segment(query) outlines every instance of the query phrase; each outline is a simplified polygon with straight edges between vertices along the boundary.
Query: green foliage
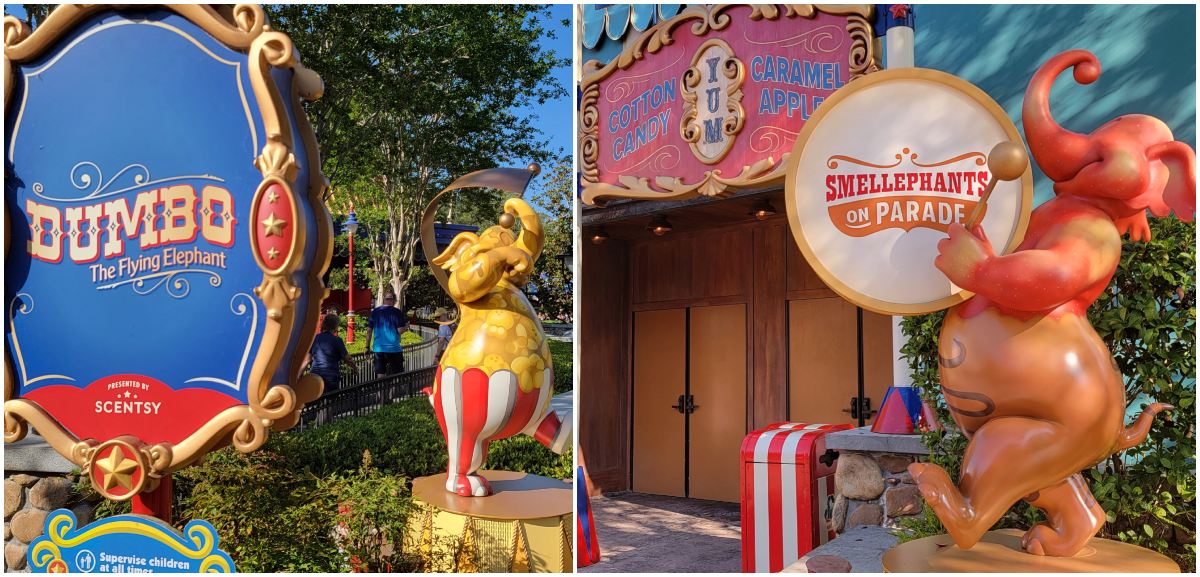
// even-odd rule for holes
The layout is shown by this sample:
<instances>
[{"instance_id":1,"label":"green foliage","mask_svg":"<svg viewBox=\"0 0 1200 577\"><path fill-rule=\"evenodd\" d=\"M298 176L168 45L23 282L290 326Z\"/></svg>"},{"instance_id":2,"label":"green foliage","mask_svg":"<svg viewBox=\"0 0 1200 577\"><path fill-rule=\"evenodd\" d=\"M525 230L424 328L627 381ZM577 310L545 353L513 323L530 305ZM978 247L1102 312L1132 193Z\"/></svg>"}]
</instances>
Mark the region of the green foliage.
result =
<instances>
[{"instance_id":1,"label":"green foliage","mask_svg":"<svg viewBox=\"0 0 1200 577\"><path fill-rule=\"evenodd\" d=\"M531 201L541 209L545 240L544 249L527 289L539 315L545 320L567 321L571 319L573 302L571 269L562 262L562 257L572 255L573 231L573 209L572 200L575 175L570 157L564 157L557 160L549 169L546 183Z\"/></svg>"},{"instance_id":2,"label":"green foliage","mask_svg":"<svg viewBox=\"0 0 1200 577\"><path fill-rule=\"evenodd\" d=\"M490 469L520 471L552 478L567 479L572 475L572 454L570 450L561 455L555 455L532 437L524 435L518 435L502 441L493 443L489 446L486 467Z\"/></svg>"},{"instance_id":3,"label":"green foliage","mask_svg":"<svg viewBox=\"0 0 1200 577\"><path fill-rule=\"evenodd\" d=\"M343 419L305 431L274 433L262 448L246 455L228 447L208 455L202 462L175 474L175 524L180 527L191 519L204 519L213 524L240 572L345 572L353 568L370 571L422 571L402 530L413 510L409 481L416 477L444 473L447 463L445 443L430 404L426 398L412 398L380 408L367 416ZM562 478L571 476L572 454L556 455L526 435L492 442L486 466ZM105 503L97 512L97 518L128 512L128 504ZM86 497L95 494L85 478L78 490ZM453 553L453 544L438 544L437 555Z\"/></svg>"},{"instance_id":4,"label":"green foliage","mask_svg":"<svg viewBox=\"0 0 1200 577\"><path fill-rule=\"evenodd\" d=\"M336 5L290 4L266 6L273 27L290 35L306 66L321 74L325 83L323 98L305 105L323 154L323 169L331 182L333 211L346 213L352 202L361 222L360 234L369 259L359 261L373 272L373 290L385 285L403 296L414 272L421 212L434 195L454 179L471 171L517 162L549 160L548 144L537 124L538 117L553 117L554 113L535 115L523 111L569 93L568 87L557 82L552 71L568 62L545 48L541 41L565 30L549 19L549 7L534 5ZM438 214L442 222L494 223L502 197L495 191L472 189L446 197ZM570 111L556 111L561 122L570 118Z\"/></svg>"},{"instance_id":5,"label":"green foliage","mask_svg":"<svg viewBox=\"0 0 1200 577\"><path fill-rule=\"evenodd\" d=\"M1195 569L1196 486L1195 431L1196 288L1195 283L1195 225L1171 218L1151 220L1152 242L1124 242L1121 262L1110 286L1088 311L1089 320L1112 352L1125 379L1131 419L1149 402L1166 402L1176 408L1157 417L1146 442L1116 455L1085 472L1094 495L1109 517L1100 534L1168 554L1188 573ZM909 342L901 349L908 361L915 386L936 411L947 432L924 434L923 439L931 451L931 461L942 466L956 479L967 440L955 430L939 390L937 338L944 312L902 319L902 329ZM927 507L923 516L904 522L905 540L945 532ZM1039 519L1040 514L1021 501L996 526L1028 528Z\"/></svg>"},{"instance_id":6,"label":"green foliage","mask_svg":"<svg viewBox=\"0 0 1200 577\"><path fill-rule=\"evenodd\" d=\"M339 551L332 532L338 505L336 495L316 477L297 468L298 463L271 447L248 454L226 449L210 454L201 465L188 468L176 474L177 516L176 523L182 524L191 519L202 519L212 523L239 570L245 572L333 572L345 570L345 558Z\"/></svg>"},{"instance_id":7,"label":"green foliage","mask_svg":"<svg viewBox=\"0 0 1200 577\"><path fill-rule=\"evenodd\" d=\"M573 389L573 343L568 341L548 340L551 357L552 368L554 377L554 393L556 394L568 391Z\"/></svg>"},{"instance_id":8,"label":"green foliage","mask_svg":"<svg viewBox=\"0 0 1200 577\"><path fill-rule=\"evenodd\" d=\"M421 567L422 561L409 542L407 525L415 508L405 478L382 474L371 466L371 452L364 452L362 468L356 474L345 476L335 475L328 484L339 497L339 531L345 535L341 542L342 548L350 557L354 570L362 572L414 572Z\"/></svg>"}]
</instances>

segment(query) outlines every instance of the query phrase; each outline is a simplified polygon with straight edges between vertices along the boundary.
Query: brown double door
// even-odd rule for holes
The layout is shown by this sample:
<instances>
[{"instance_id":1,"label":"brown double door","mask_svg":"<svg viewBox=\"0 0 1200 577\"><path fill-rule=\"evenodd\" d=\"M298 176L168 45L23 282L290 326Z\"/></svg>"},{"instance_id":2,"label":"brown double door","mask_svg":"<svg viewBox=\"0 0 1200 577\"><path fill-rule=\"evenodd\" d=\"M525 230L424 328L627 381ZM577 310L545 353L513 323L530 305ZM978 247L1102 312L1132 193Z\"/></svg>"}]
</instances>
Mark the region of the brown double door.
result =
<instances>
[{"instance_id":1,"label":"brown double door","mask_svg":"<svg viewBox=\"0 0 1200 577\"><path fill-rule=\"evenodd\" d=\"M793 422L830 424L847 423L858 426L860 413L864 424L870 424L888 388L893 382L891 359L891 317L865 311L859 312L855 306L836 296L788 301L789 398L789 420ZM863 390L858 389L860 369L862 373ZM859 363L860 346L862 355L861 367ZM857 409L851 412L851 405L857 405Z\"/></svg>"},{"instance_id":2,"label":"brown double door","mask_svg":"<svg viewBox=\"0 0 1200 577\"><path fill-rule=\"evenodd\" d=\"M747 368L746 305L738 304L634 312L632 486L638 492L733 502L739 501L738 477L741 441L745 435Z\"/></svg>"}]
</instances>

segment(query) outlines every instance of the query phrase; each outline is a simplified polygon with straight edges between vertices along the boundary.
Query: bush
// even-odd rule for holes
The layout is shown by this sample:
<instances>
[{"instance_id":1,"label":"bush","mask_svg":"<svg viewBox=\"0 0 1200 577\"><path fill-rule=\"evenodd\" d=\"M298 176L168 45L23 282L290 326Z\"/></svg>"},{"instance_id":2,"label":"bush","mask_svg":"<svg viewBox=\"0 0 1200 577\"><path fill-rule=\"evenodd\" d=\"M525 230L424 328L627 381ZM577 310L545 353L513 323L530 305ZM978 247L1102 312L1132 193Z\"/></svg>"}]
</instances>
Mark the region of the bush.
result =
<instances>
[{"instance_id":1,"label":"bush","mask_svg":"<svg viewBox=\"0 0 1200 577\"><path fill-rule=\"evenodd\" d=\"M211 453L199 463L175 474L175 524L180 527L193 518L211 522L240 572L343 572L349 570L412 572L423 568L404 541L404 527L412 510L410 479L446 472L447 459L445 443L430 404L424 397L408 399L381 408L366 416L342 419L301 432L274 433L260 450L245 455L229 447ZM520 435L491 443L487 467L567 479L571 474L572 454L556 455L528 436ZM128 503L106 503L97 512L97 518L130 512ZM84 496L95 495L84 476L79 489Z\"/></svg>"},{"instance_id":2,"label":"bush","mask_svg":"<svg viewBox=\"0 0 1200 577\"><path fill-rule=\"evenodd\" d=\"M1188 573L1195 569L1196 484L1195 471L1195 371L1196 347L1195 225L1172 218L1151 220L1152 242L1124 242L1121 262L1110 286L1088 311L1089 319L1112 353L1126 381L1127 413L1139 413L1144 405L1156 401L1174 405L1176 410L1158 415L1147 441L1086 471L1093 494L1109 516L1099 535L1159 551L1173 558ZM922 435L931 452L931 461L944 467L956 479L967 440L956 430L939 392L937 338L944 313L939 313L902 319L902 330L909 340L902 350L909 363L915 385L937 413L947 432ZM923 517L905 522L903 540L945 532L927 507ZM1040 518L1040 512L1020 501L996 526L1028 528Z\"/></svg>"},{"instance_id":3,"label":"bush","mask_svg":"<svg viewBox=\"0 0 1200 577\"><path fill-rule=\"evenodd\" d=\"M573 386L573 343L568 341L548 340L554 377L554 393L556 394L572 390Z\"/></svg>"}]
</instances>

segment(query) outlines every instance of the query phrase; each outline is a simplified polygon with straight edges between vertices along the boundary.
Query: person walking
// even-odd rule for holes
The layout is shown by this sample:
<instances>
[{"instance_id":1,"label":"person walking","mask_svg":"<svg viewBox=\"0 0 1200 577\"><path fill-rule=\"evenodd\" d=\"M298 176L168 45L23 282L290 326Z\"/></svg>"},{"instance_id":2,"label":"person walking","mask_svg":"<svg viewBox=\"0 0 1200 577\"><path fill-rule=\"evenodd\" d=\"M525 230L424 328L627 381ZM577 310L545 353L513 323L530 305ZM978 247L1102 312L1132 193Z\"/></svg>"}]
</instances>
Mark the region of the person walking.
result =
<instances>
[{"instance_id":1,"label":"person walking","mask_svg":"<svg viewBox=\"0 0 1200 577\"><path fill-rule=\"evenodd\" d=\"M437 347L436 358L440 360L447 347L453 335L453 327L454 321L444 307L439 307L434 314L434 321L438 324L437 337Z\"/></svg>"},{"instance_id":2,"label":"person walking","mask_svg":"<svg viewBox=\"0 0 1200 577\"><path fill-rule=\"evenodd\" d=\"M374 354L374 370L377 378L388 375L404 372L404 361L401 343L401 336L409 327L407 316L403 311L395 306L396 298L394 294L389 293L384 296L384 304L371 311L368 321L367 346Z\"/></svg>"},{"instance_id":3,"label":"person walking","mask_svg":"<svg viewBox=\"0 0 1200 577\"><path fill-rule=\"evenodd\" d=\"M328 394L340 389L341 383L341 364L350 362L350 356L342 338L337 335L340 319L336 313L329 313L321 320L320 331L315 337L311 348L305 359L305 364L309 366L310 371L323 379L324 383L323 394Z\"/></svg>"}]
</instances>

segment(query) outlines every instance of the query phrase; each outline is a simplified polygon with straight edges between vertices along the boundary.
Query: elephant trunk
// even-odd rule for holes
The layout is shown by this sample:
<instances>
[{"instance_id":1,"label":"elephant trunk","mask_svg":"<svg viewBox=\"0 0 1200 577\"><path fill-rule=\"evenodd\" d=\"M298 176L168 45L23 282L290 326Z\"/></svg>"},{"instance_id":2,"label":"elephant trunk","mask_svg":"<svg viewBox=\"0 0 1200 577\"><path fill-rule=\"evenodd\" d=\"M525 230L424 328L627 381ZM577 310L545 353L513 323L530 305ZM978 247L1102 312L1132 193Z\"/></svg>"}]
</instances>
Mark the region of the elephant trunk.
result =
<instances>
[{"instance_id":1,"label":"elephant trunk","mask_svg":"<svg viewBox=\"0 0 1200 577\"><path fill-rule=\"evenodd\" d=\"M1054 181L1061 182L1071 179L1087 164L1100 158L1093 149L1090 136L1069 131L1058 125L1052 116L1049 104L1049 94L1056 77L1068 68L1074 67L1074 78L1078 84L1090 84L1098 78L1101 72L1099 60L1090 52L1085 50L1071 50L1056 55L1040 67L1031 80L1025 94L1023 106L1023 122L1028 146L1039 167Z\"/></svg>"},{"instance_id":2,"label":"elephant trunk","mask_svg":"<svg viewBox=\"0 0 1200 577\"><path fill-rule=\"evenodd\" d=\"M536 262L542 251L544 244L544 233L540 219L530 205L520 198L514 197L507 200L504 205L504 212L511 214L521 221L522 229L514 244L530 254L532 262Z\"/></svg>"}]
</instances>

